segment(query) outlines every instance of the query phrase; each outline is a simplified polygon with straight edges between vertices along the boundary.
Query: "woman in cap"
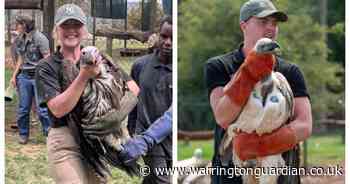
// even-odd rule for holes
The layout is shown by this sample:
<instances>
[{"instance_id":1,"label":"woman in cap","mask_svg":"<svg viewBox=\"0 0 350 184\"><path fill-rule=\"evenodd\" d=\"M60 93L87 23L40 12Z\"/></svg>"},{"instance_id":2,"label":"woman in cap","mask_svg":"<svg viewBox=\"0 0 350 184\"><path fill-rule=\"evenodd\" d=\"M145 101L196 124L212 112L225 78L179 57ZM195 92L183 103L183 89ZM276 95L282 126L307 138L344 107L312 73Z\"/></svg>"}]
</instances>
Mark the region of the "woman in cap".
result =
<instances>
[{"instance_id":1,"label":"woman in cap","mask_svg":"<svg viewBox=\"0 0 350 184\"><path fill-rule=\"evenodd\" d=\"M81 145L81 135L74 127L79 120L76 115L80 113L79 100L89 79L93 78L99 75L100 71L99 65L101 61L95 60L96 62L91 65L82 65L76 78L70 83L64 80L65 75L64 70L64 62L71 62L74 64L79 64L81 49L81 41L87 37L88 33L86 27L86 17L81 8L74 4L65 4L58 9L55 16L55 26L53 32L53 36L57 41L59 46L54 54L40 63L37 69L36 78L37 86L39 93L39 101L41 106L47 106L49 110L49 115L52 122L52 127L49 132L47 144L49 165L50 171L56 183L105 183L107 178L99 177L88 162L90 158L83 155L84 149ZM135 82L130 80L126 79L128 88L136 94L138 93L138 88Z\"/></svg>"}]
</instances>

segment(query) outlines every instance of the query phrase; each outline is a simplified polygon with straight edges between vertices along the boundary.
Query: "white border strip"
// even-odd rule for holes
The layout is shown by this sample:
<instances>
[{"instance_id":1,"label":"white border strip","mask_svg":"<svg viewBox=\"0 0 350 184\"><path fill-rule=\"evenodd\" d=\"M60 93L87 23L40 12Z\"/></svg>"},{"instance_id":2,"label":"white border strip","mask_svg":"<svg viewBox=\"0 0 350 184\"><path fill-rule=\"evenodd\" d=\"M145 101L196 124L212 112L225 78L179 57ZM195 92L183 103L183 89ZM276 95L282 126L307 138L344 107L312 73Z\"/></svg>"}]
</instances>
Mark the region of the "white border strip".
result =
<instances>
[{"instance_id":1,"label":"white border strip","mask_svg":"<svg viewBox=\"0 0 350 184\"><path fill-rule=\"evenodd\" d=\"M349 168L350 162L349 157L350 151L348 147L349 147L350 140L349 142L350 137L349 132L350 126L349 122L347 118L350 117L349 114L350 112L348 108L350 104L350 99L346 95L350 93L349 86L349 76L350 60L349 56L350 38L349 40L350 33L349 29L350 23L349 25L350 7L350 3L347 1L345 1L346 8L345 15L345 74L346 78L345 91L345 108L346 112L345 117L345 133L346 139L345 144L345 173L343 174L348 173L347 171L349 171L350 167ZM348 175L345 175L345 183L350 183L349 174L346 174Z\"/></svg>"},{"instance_id":2,"label":"white border strip","mask_svg":"<svg viewBox=\"0 0 350 184\"><path fill-rule=\"evenodd\" d=\"M178 87L177 78L177 70L178 54L177 50L178 46L177 37L178 39L177 32L177 23L178 7L177 0L172 0L173 6L173 10L172 15L173 13L172 19L173 17L173 39L172 43L173 51L173 98L173 124L172 145L172 149L173 155L172 153L173 161L174 168L177 164L177 136L178 120L177 105L178 95L177 91ZM177 173L175 173L172 178L173 182L173 183L177 183Z\"/></svg>"},{"instance_id":3,"label":"white border strip","mask_svg":"<svg viewBox=\"0 0 350 184\"><path fill-rule=\"evenodd\" d=\"M5 26L4 22L5 12L5 8L4 6L5 4L3 0L0 0L0 9L2 13L0 17L0 56L2 64L0 66L0 183L5 183L5 133L5 112L4 108L5 104L4 102L5 82L4 78L5 76Z\"/></svg>"}]
</instances>

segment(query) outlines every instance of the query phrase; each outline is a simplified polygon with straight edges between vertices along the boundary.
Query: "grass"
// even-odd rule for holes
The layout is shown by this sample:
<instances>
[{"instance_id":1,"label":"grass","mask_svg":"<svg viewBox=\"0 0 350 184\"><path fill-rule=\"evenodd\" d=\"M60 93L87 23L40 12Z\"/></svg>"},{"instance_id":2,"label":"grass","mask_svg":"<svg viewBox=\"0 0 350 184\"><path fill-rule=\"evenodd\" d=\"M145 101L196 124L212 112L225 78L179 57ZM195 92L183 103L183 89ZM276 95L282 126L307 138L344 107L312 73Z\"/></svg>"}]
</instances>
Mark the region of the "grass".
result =
<instances>
[{"instance_id":1,"label":"grass","mask_svg":"<svg viewBox=\"0 0 350 184\"><path fill-rule=\"evenodd\" d=\"M345 146L346 145L342 144L341 137L340 135L336 135L332 134L334 135L318 135L312 136L312 138L308 140L307 144L308 148L308 163L310 163L310 165L322 165L320 166L327 165L331 165L338 164L343 161L345 160Z\"/></svg>"},{"instance_id":2,"label":"grass","mask_svg":"<svg viewBox=\"0 0 350 184\"><path fill-rule=\"evenodd\" d=\"M192 141L188 142L184 141L178 141L178 147L177 145L178 151L177 149L178 155L178 159L176 160L183 160L189 158L193 156L193 152L198 148L202 149L203 153L203 158L206 160L211 160L213 155L214 144L213 140L209 140L211 141Z\"/></svg>"},{"instance_id":3,"label":"grass","mask_svg":"<svg viewBox=\"0 0 350 184\"><path fill-rule=\"evenodd\" d=\"M48 170L47 152L45 142L45 137L42 136L40 132L41 125L38 123L31 125L30 142L26 145L21 145L17 143L18 137L18 130L10 128L10 124L15 122L16 116L17 100L16 96L12 102L6 102L5 107L5 127L6 125L5 134L5 183L12 184L45 184L54 183L54 182L49 175ZM118 183L131 184L141 183L141 178L136 177L132 178L125 174L124 172L117 169L113 169L111 178L109 179L109 183L116 184ZM113 50L113 59L129 74L133 61L137 58L135 57L121 57L117 54L119 50ZM6 66L5 74L6 86L7 86L12 75L12 70Z\"/></svg>"},{"instance_id":4,"label":"grass","mask_svg":"<svg viewBox=\"0 0 350 184\"><path fill-rule=\"evenodd\" d=\"M15 132L11 137L11 133L7 133L6 137L6 141L5 162L6 162L5 183L12 184L46 184L55 183L49 175L48 170L47 152L45 142L43 136L36 136L30 140L30 143L26 145L21 145L17 143ZM135 184L141 182L141 178L135 177L131 178L123 172L117 169L112 169L112 176L109 180L111 184L123 183L126 184ZM37 126L38 129L41 126Z\"/></svg>"},{"instance_id":5,"label":"grass","mask_svg":"<svg viewBox=\"0 0 350 184\"><path fill-rule=\"evenodd\" d=\"M13 184L18 183L18 184L25 183L53 183L53 180L48 176L47 155L46 147L44 143L31 143L24 146L20 145L15 141L7 136L6 137L6 145L5 158L6 164L5 183Z\"/></svg>"},{"instance_id":6,"label":"grass","mask_svg":"<svg viewBox=\"0 0 350 184\"><path fill-rule=\"evenodd\" d=\"M339 164L345 160L345 145L341 141L341 136L338 134L331 134L327 135L314 135L308 139L307 145L308 153L308 166L325 166L330 165ZM203 152L203 158L206 160L211 160L213 155L213 150L214 148L212 139L209 141L192 141L188 142L182 141L178 141L178 160L183 160L192 157L193 151L197 148L201 148Z\"/></svg>"}]
</instances>

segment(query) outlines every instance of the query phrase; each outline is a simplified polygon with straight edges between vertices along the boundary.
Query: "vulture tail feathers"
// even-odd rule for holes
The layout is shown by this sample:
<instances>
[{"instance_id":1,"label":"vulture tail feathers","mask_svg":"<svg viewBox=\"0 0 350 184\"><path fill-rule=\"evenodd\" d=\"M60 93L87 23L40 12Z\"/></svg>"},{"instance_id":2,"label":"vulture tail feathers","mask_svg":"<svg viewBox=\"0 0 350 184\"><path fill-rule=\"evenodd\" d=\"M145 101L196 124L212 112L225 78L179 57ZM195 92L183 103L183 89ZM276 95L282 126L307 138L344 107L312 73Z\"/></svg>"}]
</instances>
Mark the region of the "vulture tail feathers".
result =
<instances>
[{"instance_id":1,"label":"vulture tail feathers","mask_svg":"<svg viewBox=\"0 0 350 184\"><path fill-rule=\"evenodd\" d=\"M100 156L104 159L104 160L112 166L116 167L124 171L130 176L140 176L140 172L139 174L140 169L140 165L135 161L126 165L118 158L118 155L117 150L116 150L107 144L109 143L103 142L103 144L106 150L106 153Z\"/></svg>"},{"instance_id":2,"label":"vulture tail feathers","mask_svg":"<svg viewBox=\"0 0 350 184\"><path fill-rule=\"evenodd\" d=\"M106 178L107 176L111 176L111 174L107 165L104 161L100 159L100 153L104 151L103 150L99 145L100 145L97 141L97 140L90 139L86 138L88 139L81 139L83 140L80 145L82 150L83 151L81 151L88 163L95 171L97 175L103 178Z\"/></svg>"}]
</instances>

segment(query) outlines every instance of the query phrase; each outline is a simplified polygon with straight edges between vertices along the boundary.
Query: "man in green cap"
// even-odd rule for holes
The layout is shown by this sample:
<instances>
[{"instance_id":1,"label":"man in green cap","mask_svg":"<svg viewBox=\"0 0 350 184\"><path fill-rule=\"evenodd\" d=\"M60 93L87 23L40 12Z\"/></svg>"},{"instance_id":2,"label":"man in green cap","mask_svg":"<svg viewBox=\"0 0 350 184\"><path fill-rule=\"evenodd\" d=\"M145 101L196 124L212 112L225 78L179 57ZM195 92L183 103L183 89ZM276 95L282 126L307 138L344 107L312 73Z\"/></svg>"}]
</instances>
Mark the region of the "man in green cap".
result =
<instances>
[{"instance_id":1,"label":"man in green cap","mask_svg":"<svg viewBox=\"0 0 350 184\"><path fill-rule=\"evenodd\" d=\"M235 167L232 162L226 164L222 163L218 152L219 146L227 128L239 115L242 109L247 101L252 90L251 86L255 85L256 81L252 80L247 80L256 77L262 78L266 73L259 71L268 71L270 74L272 70L280 72L285 76L291 87L294 95L294 115L288 123L272 133L259 136L255 133L238 133L232 143L232 145L237 154L243 161L265 156L282 153L283 158L288 166L293 167L299 167L298 147L298 143L305 140L311 135L312 125L312 117L309 96L303 76L297 65L288 63L279 57L276 57L276 62L273 69L268 67L263 68L261 63L255 62L244 62L246 57L254 47L258 40L265 37L276 41L278 33L278 23L287 21L288 17L284 12L278 11L271 1L267 0L250 0L243 4L240 11L240 26L244 40L235 51L209 59L205 67L206 73L206 81L210 103L216 121L215 134L215 149L212 166L222 168L230 168ZM223 183L243 183L241 176L234 175L212 175L212 183L216 184ZM285 175L278 178L278 183L300 183L300 176ZM238 98L239 95L240 100L233 100ZM242 94L242 91L249 94Z\"/></svg>"}]
</instances>

